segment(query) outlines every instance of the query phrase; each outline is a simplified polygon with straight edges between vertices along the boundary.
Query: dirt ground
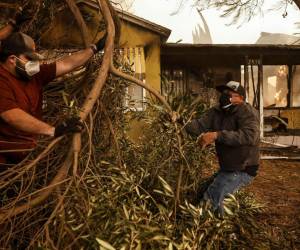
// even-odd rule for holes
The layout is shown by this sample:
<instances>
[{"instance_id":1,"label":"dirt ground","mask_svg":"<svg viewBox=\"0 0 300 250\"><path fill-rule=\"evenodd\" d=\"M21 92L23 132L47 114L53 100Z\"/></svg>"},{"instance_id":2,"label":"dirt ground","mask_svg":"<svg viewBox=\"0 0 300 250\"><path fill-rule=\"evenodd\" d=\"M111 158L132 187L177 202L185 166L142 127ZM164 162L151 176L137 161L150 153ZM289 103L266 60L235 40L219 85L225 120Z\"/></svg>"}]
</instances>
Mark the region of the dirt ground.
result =
<instances>
[{"instance_id":1,"label":"dirt ground","mask_svg":"<svg viewBox=\"0 0 300 250\"><path fill-rule=\"evenodd\" d=\"M300 249L300 161L274 160L266 160L261 162L260 169L258 175L247 189L254 194L258 201L266 206L266 210L262 216L258 219L270 226L274 237L278 237L286 242L288 249Z\"/></svg>"}]
</instances>

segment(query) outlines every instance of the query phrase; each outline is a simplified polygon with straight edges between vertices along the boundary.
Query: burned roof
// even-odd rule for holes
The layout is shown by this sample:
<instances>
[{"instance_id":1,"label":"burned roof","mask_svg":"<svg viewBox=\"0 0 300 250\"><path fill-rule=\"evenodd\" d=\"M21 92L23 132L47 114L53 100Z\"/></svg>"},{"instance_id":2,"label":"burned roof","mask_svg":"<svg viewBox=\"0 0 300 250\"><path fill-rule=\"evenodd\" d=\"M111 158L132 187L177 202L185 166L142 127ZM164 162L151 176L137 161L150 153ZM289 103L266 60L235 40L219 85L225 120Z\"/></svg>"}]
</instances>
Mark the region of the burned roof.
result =
<instances>
[{"instance_id":1,"label":"burned roof","mask_svg":"<svg viewBox=\"0 0 300 250\"><path fill-rule=\"evenodd\" d=\"M167 43L162 45L161 53L163 62L173 64L187 64L194 63L208 65L244 65L247 59L262 59L263 64L268 65L280 65L287 64L300 65L300 45L284 45L262 44L185 44Z\"/></svg>"}]
</instances>

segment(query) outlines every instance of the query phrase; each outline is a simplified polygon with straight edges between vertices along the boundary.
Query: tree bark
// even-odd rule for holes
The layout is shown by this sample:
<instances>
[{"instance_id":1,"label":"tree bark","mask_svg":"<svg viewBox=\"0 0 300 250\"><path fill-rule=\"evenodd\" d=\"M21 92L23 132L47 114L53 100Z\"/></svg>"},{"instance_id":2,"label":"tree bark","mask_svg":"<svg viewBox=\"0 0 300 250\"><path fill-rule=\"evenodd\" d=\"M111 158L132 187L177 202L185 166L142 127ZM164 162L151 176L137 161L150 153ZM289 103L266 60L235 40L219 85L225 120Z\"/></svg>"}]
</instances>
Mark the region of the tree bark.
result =
<instances>
[{"instance_id":1,"label":"tree bark","mask_svg":"<svg viewBox=\"0 0 300 250\"><path fill-rule=\"evenodd\" d=\"M294 0L295 5L296 4L300 11L300 0Z\"/></svg>"},{"instance_id":2,"label":"tree bark","mask_svg":"<svg viewBox=\"0 0 300 250\"><path fill-rule=\"evenodd\" d=\"M89 44L88 43L88 30L85 22L81 14L79 9L76 4L73 0L66 0L67 3L76 20L80 30L81 30L82 38L83 42L86 48Z\"/></svg>"}]
</instances>

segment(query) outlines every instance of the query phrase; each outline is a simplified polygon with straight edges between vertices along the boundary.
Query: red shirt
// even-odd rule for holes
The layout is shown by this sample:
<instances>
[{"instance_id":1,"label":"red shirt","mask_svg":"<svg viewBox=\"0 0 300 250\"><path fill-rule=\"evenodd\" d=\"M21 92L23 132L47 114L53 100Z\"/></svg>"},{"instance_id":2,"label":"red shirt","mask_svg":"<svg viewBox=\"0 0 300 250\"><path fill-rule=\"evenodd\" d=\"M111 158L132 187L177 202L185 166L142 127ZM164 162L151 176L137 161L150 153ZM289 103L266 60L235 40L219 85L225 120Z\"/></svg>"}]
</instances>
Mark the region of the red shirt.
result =
<instances>
[{"instance_id":1,"label":"red shirt","mask_svg":"<svg viewBox=\"0 0 300 250\"><path fill-rule=\"evenodd\" d=\"M50 64L41 64L39 73L34 76L29 82L24 82L18 79L0 65L0 114L11 109L18 108L39 119L41 119L42 111L42 87L54 79L56 74L56 66L55 62ZM0 159L4 157L10 161L14 162L18 162L28 154L28 152L6 153L1 152L1 150L28 149L35 148L37 136L19 130L13 127L0 118L0 155Z\"/></svg>"}]
</instances>

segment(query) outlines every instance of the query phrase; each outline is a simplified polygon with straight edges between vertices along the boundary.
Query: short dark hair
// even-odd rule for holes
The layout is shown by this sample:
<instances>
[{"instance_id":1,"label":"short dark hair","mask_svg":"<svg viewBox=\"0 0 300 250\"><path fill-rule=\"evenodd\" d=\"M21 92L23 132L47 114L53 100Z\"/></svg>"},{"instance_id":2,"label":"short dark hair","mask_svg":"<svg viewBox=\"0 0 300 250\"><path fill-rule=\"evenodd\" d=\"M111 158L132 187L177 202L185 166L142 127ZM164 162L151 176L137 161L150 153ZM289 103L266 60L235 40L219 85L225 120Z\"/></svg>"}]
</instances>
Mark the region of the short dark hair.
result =
<instances>
[{"instance_id":1,"label":"short dark hair","mask_svg":"<svg viewBox=\"0 0 300 250\"><path fill-rule=\"evenodd\" d=\"M33 59L39 59L39 57L37 53L35 53L34 48L34 43L33 39L29 36L21 32L13 32L5 39L1 42L0 56L0 60L1 62L5 62L10 55L17 55L24 54L28 56Z\"/></svg>"}]
</instances>

